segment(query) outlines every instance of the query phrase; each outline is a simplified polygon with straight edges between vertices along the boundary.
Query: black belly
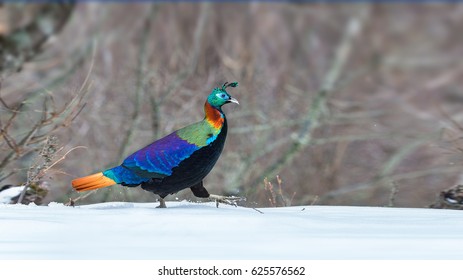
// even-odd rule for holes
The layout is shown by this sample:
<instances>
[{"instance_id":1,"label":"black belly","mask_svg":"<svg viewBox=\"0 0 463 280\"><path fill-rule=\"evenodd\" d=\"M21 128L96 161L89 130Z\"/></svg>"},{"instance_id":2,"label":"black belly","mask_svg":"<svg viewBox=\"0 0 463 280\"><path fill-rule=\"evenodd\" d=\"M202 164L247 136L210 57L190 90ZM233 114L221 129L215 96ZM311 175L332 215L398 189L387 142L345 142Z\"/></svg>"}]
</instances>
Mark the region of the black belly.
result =
<instances>
[{"instance_id":1,"label":"black belly","mask_svg":"<svg viewBox=\"0 0 463 280\"><path fill-rule=\"evenodd\" d=\"M217 161L223 149L227 132L227 125L226 120L222 129L215 141L207 146L196 151L188 158L182 161L178 167L173 168L171 175L162 179L151 179L151 180L141 184L141 188L159 195L163 198L170 194L172 194L184 189L189 188L198 184L205 178L212 169Z\"/></svg>"}]
</instances>

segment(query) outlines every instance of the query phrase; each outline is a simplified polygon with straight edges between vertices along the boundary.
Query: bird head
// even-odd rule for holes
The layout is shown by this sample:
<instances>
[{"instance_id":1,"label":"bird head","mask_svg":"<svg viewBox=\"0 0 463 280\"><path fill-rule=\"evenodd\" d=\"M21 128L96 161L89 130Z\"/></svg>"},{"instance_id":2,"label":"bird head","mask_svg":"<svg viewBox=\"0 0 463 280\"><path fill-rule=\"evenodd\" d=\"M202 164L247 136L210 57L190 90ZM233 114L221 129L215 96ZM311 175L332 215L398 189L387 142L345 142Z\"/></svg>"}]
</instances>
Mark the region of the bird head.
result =
<instances>
[{"instance_id":1,"label":"bird head","mask_svg":"<svg viewBox=\"0 0 463 280\"><path fill-rule=\"evenodd\" d=\"M208 97L207 102L212 106L218 108L227 103L234 103L239 104L239 102L228 94L226 90L226 88L231 87L236 87L238 86L238 82L234 82L230 83L226 82L221 88L215 88Z\"/></svg>"}]
</instances>

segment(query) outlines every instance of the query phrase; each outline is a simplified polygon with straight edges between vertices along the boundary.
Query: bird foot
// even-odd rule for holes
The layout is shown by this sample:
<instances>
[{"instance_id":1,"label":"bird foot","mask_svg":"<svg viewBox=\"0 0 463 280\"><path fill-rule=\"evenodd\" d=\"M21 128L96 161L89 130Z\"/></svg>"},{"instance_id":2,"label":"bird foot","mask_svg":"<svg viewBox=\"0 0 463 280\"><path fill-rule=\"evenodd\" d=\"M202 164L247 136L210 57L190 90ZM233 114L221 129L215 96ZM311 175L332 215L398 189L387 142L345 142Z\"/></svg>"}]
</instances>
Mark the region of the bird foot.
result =
<instances>
[{"instance_id":1,"label":"bird foot","mask_svg":"<svg viewBox=\"0 0 463 280\"><path fill-rule=\"evenodd\" d=\"M166 205L165 200L162 198L160 198L159 203L160 201L160 205L155 208L167 208Z\"/></svg>"},{"instance_id":2,"label":"bird foot","mask_svg":"<svg viewBox=\"0 0 463 280\"><path fill-rule=\"evenodd\" d=\"M210 194L208 198L211 200L216 202L216 206L218 209L220 203L231 205L237 207L237 202L247 200L243 197L229 196L225 196Z\"/></svg>"}]
</instances>

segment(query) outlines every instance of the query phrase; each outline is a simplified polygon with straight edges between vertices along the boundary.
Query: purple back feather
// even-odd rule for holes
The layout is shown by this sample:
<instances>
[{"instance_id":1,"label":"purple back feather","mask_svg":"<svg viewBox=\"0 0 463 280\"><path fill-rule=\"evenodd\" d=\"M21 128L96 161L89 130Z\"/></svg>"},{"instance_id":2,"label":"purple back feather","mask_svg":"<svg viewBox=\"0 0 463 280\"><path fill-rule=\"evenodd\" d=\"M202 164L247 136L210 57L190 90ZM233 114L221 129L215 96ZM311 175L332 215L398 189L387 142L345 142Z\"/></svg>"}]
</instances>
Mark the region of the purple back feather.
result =
<instances>
[{"instance_id":1,"label":"purple back feather","mask_svg":"<svg viewBox=\"0 0 463 280\"><path fill-rule=\"evenodd\" d=\"M155 173L167 176L172 175L172 169L177 166L185 159L191 156L199 147L184 140L179 137L176 132L174 132L166 136L139 150L126 158L122 164L124 166L130 169L141 169L150 173Z\"/></svg>"}]
</instances>

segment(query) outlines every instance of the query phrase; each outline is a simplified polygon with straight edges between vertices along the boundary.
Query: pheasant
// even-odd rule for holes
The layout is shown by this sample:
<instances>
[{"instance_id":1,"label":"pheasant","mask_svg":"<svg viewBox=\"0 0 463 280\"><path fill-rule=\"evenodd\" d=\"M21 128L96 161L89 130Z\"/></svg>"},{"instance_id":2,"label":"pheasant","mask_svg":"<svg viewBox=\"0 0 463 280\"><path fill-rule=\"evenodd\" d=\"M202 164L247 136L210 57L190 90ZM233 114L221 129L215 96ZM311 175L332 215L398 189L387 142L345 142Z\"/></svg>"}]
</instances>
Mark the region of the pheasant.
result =
<instances>
[{"instance_id":1,"label":"pheasant","mask_svg":"<svg viewBox=\"0 0 463 280\"><path fill-rule=\"evenodd\" d=\"M211 194L204 187L203 180L215 165L223 149L227 133L227 120L222 110L223 105L229 103L239 104L237 100L230 96L225 89L229 87L238 87L238 82L224 83L221 88L213 88L204 105L205 116L203 120L184 127L152 143L128 156L120 165L95 174L72 180L72 186L77 191L87 191L111 186L117 184L127 187L134 187L139 186L143 189L158 195L160 199L160 208L166 208L164 197L170 194L176 193L189 187L196 197L205 198L216 201L217 207L221 203L236 205L236 201L242 199L237 197L229 197Z\"/></svg>"}]
</instances>

